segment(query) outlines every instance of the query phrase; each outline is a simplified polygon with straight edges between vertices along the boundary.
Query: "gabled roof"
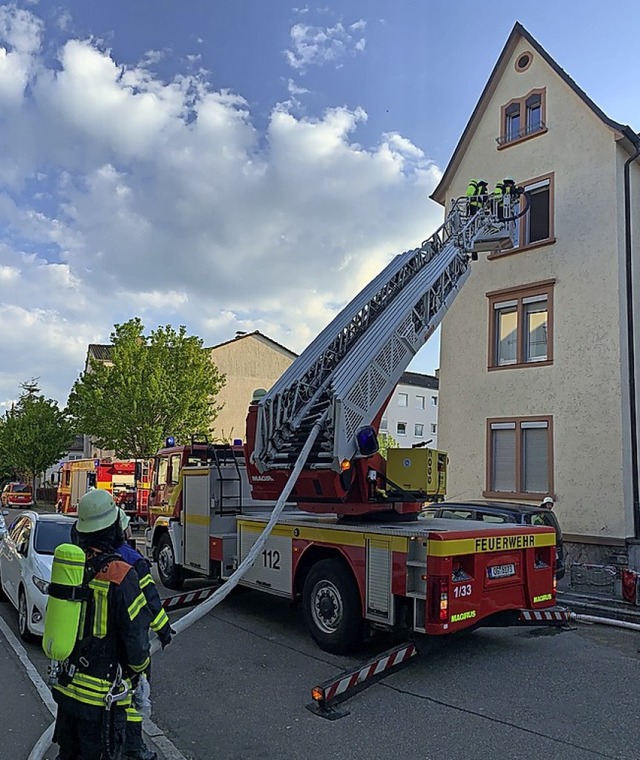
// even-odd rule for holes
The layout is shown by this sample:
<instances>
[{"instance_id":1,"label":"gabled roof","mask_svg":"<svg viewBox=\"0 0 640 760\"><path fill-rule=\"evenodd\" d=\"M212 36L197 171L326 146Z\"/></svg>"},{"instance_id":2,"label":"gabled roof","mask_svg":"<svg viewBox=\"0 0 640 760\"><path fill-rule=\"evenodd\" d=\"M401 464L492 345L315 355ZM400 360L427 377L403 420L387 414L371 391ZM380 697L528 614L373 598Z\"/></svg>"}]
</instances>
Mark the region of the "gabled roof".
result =
<instances>
[{"instance_id":1,"label":"gabled roof","mask_svg":"<svg viewBox=\"0 0 640 760\"><path fill-rule=\"evenodd\" d=\"M89 344L88 349L88 356L100 361L110 361L112 357L112 344Z\"/></svg>"},{"instance_id":2,"label":"gabled roof","mask_svg":"<svg viewBox=\"0 0 640 760\"><path fill-rule=\"evenodd\" d=\"M619 134L628 150L640 144L640 138L630 126L619 123L609 118L558 64L526 29L520 23L516 22L496 63L440 181L430 198L443 205L447 202L443 194L459 164L478 123L485 113L489 101L520 39L525 39L535 52L539 54L559 77L567 84L584 103L604 124Z\"/></svg>"},{"instance_id":3,"label":"gabled roof","mask_svg":"<svg viewBox=\"0 0 640 760\"><path fill-rule=\"evenodd\" d=\"M293 359L297 358L298 355L286 347L263 334L260 331L256 330L255 331L237 335L232 339L223 342L206 349L210 351L246 338L253 337L268 345L273 346Z\"/></svg>"}]
</instances>

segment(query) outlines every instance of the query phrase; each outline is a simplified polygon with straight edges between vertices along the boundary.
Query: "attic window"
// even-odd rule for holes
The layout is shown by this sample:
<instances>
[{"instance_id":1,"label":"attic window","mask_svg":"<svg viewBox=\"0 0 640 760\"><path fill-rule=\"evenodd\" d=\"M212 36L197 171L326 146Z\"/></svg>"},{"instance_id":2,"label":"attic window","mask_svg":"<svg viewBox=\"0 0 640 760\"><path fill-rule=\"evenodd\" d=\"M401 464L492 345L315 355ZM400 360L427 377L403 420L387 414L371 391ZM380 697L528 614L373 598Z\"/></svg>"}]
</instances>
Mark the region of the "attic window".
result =
<instances>
[{"instance_id":1,"label":"attic window","mask_svg":"<svg viewBox=\"0 0 640 760\"><path fill-rule=\"evenodd\" d=\"M515 63L515 68L519 73L526 71L530 66L532 62L532 55L530 52L526 52L519 56Z\"/></svg>"},{"instance_id":2,"label":"attic window","mask_svg":"<svg viewBox=\"0 0 640 760\"><path fill-rule=\"evenodd\" d=\"M548 130L545 123L546 115L546 88L539 88L531 91L523 97L512 100L501 108L501 115L500 134L496 139L499 149L544 133Z\"/></svg>"}]
</instances>

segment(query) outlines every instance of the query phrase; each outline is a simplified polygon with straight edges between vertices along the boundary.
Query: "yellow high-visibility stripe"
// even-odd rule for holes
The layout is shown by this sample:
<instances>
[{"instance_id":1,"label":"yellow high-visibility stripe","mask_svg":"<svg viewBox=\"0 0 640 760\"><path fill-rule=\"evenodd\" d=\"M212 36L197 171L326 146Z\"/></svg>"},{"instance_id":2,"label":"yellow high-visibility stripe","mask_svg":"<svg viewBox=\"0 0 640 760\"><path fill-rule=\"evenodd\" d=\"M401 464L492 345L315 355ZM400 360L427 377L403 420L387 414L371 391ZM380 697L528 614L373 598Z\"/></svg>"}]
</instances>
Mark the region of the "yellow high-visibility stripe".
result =
<instances>
[{"instance_id":1,"label":"yellow high-visibility stripe","mask_svg":"<svg viewBox=\"0 0 640 760\"><path fill-rule=\"evenodd\" d=\"M154 584L153 578L150 574L146 574L143 578L139 580L139 585L141 589L145 588L146 586Z\"/></svg>"},{"instance_id":2,"label":"yellow high-visibility stripe","mask_svg":"<svg viewBox=\"0 0 640 760\"><path fill-rule=\"evenodd\" d=\"M150 625L151 629L156 632L166 625L170 621L164 609L161 609Z\"/></svg>"},{"instance_id":3,"label":"yellow high-visibility stripe","mask_svg":"<svg viewBox=\"0 0 640 760\"><path fill-rule=\"evenodd\" d=\"M90 705L103 708L105 707L105 699L108 689L104 693L92 692L75 683L75 678L70 684L66 686L57 685L53 687L69 697L79 702ZM131 705L131 693L117 704L125 708Z\"/></svg>"},{"instance_id":4,"label":"yellow high-visibility stripe","mask_svg":"<svg viewBox=\"0 0 640 760\"><path fill-rule=\"evenodd\" d=\"M127 723L142 723L144 717L137 711L133 705L126 708L126 719Z\"/></svg>"},{"instance_id":5,"label":"yellow high-visibility stripe","mask_svg":"<svg viewBox=\"0 0 640 760\"><path fill-rule=\"evenodd\" d=\"M210 516L191 515L187 515L182 517L187 524L205 526L210 524Z\"/></svg>"},{"instance_id":6,"label":"yellow high-visibility stripe","mask_svg":"<svg viewBox=\"0 0 640 760\"><path fill-rule=\"evenodd\" d=\"M107 603L108 590L100 589L94 589L94 597L95 605L93 627L93 635L99 638L104 638L107 634L108 602Z\"/></svg>"},{"instance_id":7,"label":"yellow high-visibility stripe","mask_svg":"<svg viewBox=\"0 0 640 760\"><path fill-rule=\"evenodd\" d=\"M146 670L150 663L150 659L148 656L141 665L134 665L129 662L129 667L136 673L140 673Z\"/></svg>"},{"instance_id":8,"label":"yellow high-visibility stripe","mask_svg":"<svg viewBox=\"0 0 640 760\"><path fill-rule=\"evenodd\" d=\"M272 531L271 535L280 536L336 545L358 547L364 548L368 539L384 538L389 540L392 551L401 552L407 552L408 537L402 536L390 536L364 531L347 531L338 529L322 528L299 524L300 525L276 525ZM238 520L239 528L247 533L261 533L264 528L265 523L251 521L247 519Z\"/></svg>"},{"instance_id":9,"label":"yellow high-visibility stripe","mask_svg":"<svg viewBox=\"0 0 640 760\"><path fill-rule=\"evenodd\" d=\"M441 557L501 551L503 552L524 549L534 547L551 546L555 545L555 533L551 531L542 533L530 534L512 534L500 536L488 536L478 535L472 538L443 540L429 539L427 553L431 556Z\"/></svg>"},{"instance_id":10,"label":"yellow high-visibility stripe","mask_svg":"<svg viewBox=\"0 0 640 760\"><path fill-rule=\"evenodd\" d=\"M128 607L128 613L131 621L133 621L146 604L146 599L143 593L140 593Z\"/></svg>"}]
</instances>

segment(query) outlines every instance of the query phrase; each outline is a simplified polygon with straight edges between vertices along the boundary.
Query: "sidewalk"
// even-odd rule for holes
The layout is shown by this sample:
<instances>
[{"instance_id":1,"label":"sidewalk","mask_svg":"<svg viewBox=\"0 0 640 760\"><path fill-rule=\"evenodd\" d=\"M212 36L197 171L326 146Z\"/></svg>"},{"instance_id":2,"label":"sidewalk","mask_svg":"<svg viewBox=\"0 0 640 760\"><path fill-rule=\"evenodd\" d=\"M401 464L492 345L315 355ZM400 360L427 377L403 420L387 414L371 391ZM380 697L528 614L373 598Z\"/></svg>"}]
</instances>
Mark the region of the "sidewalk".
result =
<instances>
[{"instance_id":1,"label":"sidewalk","mask_svg":"<svg viewBox=\"0 0 640 760\"><path fill-rule=\"evenodd\" d=\"M579 593L571 589L569 573L558 583L557 596L558 604L568 607L573 612L640 624L640 607L627 602L622 599L619 583L616 583L616 596L594 593Z\"/></svg>"}]
</instances>

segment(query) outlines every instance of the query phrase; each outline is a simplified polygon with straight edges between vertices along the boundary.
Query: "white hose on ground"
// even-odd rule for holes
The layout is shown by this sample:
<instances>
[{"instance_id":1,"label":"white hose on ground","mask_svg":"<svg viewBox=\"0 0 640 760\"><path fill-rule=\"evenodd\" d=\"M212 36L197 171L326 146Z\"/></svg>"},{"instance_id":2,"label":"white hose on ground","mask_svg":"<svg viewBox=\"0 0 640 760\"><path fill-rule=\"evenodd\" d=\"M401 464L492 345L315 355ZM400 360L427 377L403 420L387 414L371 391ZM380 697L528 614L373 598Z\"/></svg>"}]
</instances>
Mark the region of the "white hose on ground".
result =
<instances>
[{"instance_id":1,"label":"white hose on ground","mask_svg":"<svg viewBox=\"0 0 640 760\"><path fill-rule=\"evenodd\" d=\"M606 625L623 628L636 631L640 631L640 624L636 623L589 615L575 613L571 613L571 620L573 621L596 624Z\"/></svg>"},{"instance_id":2,"label":"white hose on ground","mask_svg":"<svg viewBox=\"0 0 640 760\"><path fill-rule=\"evenodd\" d=\"M329 412L325 411L314 425L280 496L273 509L268 522L245 558L224 584L218 588L214 594L205 601L196 606L193 610L171 625L174 630L178 634L206 615L232 591L255 561L258 555L262 550L277 520L285 507L288 498L305 464L311 449ZM43 760L53 737L54 723L46 729L28 756L28 760ZM156 653L161 646L156 636L151 645L150 654Z\"/></svg>"}]
</instances>

